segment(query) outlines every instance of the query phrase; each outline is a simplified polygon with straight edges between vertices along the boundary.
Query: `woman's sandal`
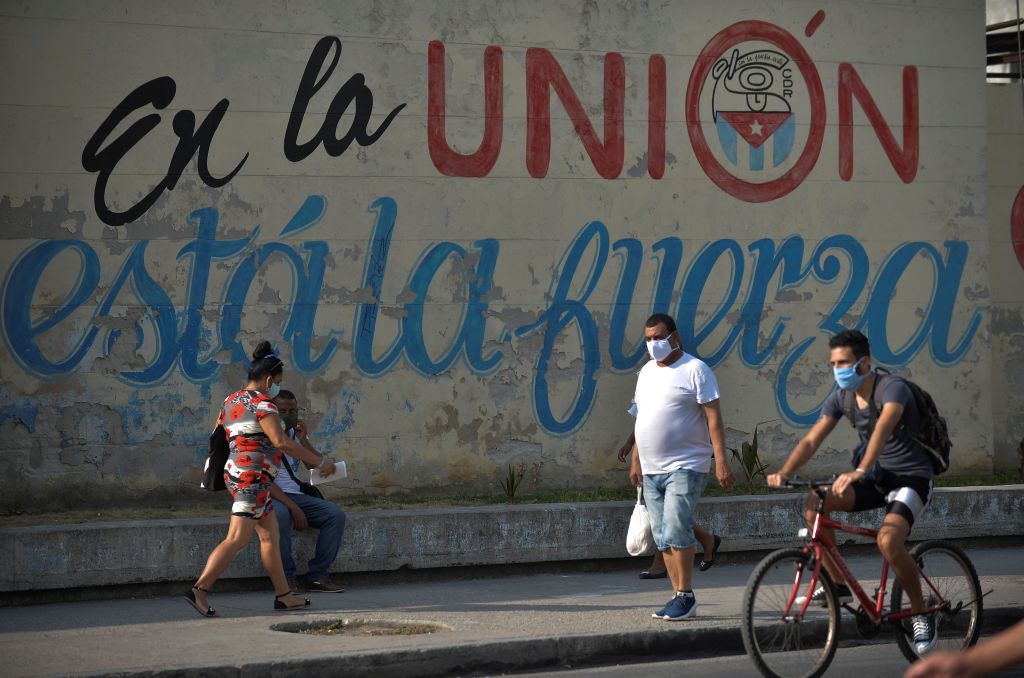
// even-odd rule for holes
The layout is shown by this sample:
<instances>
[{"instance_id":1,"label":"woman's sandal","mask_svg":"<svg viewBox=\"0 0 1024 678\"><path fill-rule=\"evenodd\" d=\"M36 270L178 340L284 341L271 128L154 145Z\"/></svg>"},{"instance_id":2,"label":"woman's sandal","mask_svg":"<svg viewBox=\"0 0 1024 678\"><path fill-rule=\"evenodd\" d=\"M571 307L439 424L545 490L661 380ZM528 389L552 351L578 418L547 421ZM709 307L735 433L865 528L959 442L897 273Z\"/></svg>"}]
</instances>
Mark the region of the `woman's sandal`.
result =
<instances>
[{"instance_id":1,"label":"woman's sandal","mask_svg":"<svg viewBox=\"0 0 1024 678\"><path fill-rule=\"evenodd\" d=\"M197 600L194 591L200 591L209 595L210 591L207 589L194 584L189 591L184 596L189 604L194 608L204 617L215 617L217 614L214 608L209 606L204 610Z\"/></svg>"},{"instance_id":2,"label":"woman's sandal","mask_svg":"<svg viewBox=\"0 0 1024 678\"><path fill-rule=\"evenodd\" d=\"M667 577L667 570L663 570L655 572L648 570L639 573L639 579L661 579Z\"/></svg>"},{"instance_id":3,"label":"woman's sandal","mask_svg":"<svg viewBox=\"0 0 1024 678\"><path fill-rule=\"evenodd\" d=\"M702 557L698 564L698 569L701 571L706 571L714 565L714 558L705 559L702 555ZM712 535L714 538L714 543L712 551L713 556L717 557L718 552L721 544L721 538L717 535Z\"/></svg>"},{"instance_id":4,"label":"woman's sandal","mask_svg":"<svg viewBox=\"0 0 1024 678\"><path fill-rule=\"evenodd\" d=\"M311 605L311 601L307 598L303 598L304 602L300 604L289 606L280 599L295 593L292 589L282 594L275 596L274 609L280 611L286 611L302 609Z\"/></svg>"}]
</instances>

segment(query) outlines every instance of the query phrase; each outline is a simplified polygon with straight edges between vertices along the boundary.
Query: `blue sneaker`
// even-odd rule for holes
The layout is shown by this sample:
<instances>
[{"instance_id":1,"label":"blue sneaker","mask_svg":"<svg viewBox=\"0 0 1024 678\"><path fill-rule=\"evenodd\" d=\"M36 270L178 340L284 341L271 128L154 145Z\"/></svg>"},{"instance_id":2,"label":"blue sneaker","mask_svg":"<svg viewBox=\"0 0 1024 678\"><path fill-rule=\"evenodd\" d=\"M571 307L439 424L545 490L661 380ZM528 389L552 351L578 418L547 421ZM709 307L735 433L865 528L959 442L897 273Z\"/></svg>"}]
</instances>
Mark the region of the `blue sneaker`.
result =
<instances>
[{"instance_id":1,"label":"blue sneaker","mask_svg":"<svg viewBox=\"0 0 1024 678\"><path fill-rule=\"evenodd\" d=\"M691 591L690 593L678 593L666 607L661 618L670 621L678 621L691 618L696 615L697 603L694 595Z\"/></svg>"},{"instance_id":2,"label":"blue sneaker","mask_svg":"<svg viewBox=\"0 0 1024 678\"><path fill-rule=\"evenodd\" d=\"M666 612L676 599L674 595L673 598L668 601L665 606L656 612L652 613L652 618L660 619L665 618Z\"/></svg>"},{"instance_id":3,"label":"blue sneaker","mask_svg":"<svg viewBox=\"0 0 1024 678\"><path fill-rule=\"evenodd\" d=\"M933 649L937 641L937 637L934 614L930 613L926 613L912 616L913 636L913 640L916 652L921 657Z\"/></svg>"}]
</instances>

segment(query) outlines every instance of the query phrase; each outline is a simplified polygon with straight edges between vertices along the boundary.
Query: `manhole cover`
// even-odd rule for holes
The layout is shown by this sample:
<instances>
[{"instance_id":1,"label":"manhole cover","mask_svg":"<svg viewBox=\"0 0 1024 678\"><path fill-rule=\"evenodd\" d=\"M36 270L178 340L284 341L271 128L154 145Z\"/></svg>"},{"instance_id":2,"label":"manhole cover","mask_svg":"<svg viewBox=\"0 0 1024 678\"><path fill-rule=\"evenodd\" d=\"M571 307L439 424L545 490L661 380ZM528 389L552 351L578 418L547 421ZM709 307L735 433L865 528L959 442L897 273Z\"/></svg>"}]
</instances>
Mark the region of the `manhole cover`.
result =
<instances>
[{"instance_id":1,"label":"manhole cover","mask_svg":"<svg viewBox=\"0 0 1024 678\"><path fill-rule=\"evenodd\" d=\"M406 620L392 621L357 619L334 619L311 622L303 622L276 624L271 627L272 630L310 635L339 636L399 636L428 634L452 630L446 625L434 622Z\"/></svg>"}]
</instances>

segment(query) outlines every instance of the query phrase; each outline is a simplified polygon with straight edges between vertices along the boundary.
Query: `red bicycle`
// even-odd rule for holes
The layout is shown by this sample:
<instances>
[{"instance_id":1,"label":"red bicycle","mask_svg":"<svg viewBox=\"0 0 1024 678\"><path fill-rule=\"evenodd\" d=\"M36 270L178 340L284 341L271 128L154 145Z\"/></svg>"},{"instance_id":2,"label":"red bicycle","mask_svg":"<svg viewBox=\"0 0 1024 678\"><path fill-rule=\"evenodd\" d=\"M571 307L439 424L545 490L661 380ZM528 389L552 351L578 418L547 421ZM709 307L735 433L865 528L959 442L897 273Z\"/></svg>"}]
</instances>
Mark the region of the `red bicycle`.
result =
<instances>
[{"instance_id":1,"label":"red bicycle","mask_svg":"<svg viewBox=\"0 0 1024 678\"><path fill-rule=\"evenodd\" d=\"M856 601L841 606L854 615L859 636L867 638L875 637L884 625L892 628L901 651L911 663L918 658L912 640L910 602L898 580L894 579L888 612L883 610L890 564L883 560L879 585L872 596L867 595L822 527L875 539L877 531L826 519L822 512L826 495L833 481L790 481L785 484L791 487L809 487L818 497L815 520L810 530L800 530L809 540L804 547L777 550L761 560L748 581L743 602L742 638L747 652L762 675L772 678L798 678L822 676L834 657L839 638L840 608L834 586L821 561L826 552L842 572ZM928 613L934 613L938 639L935 649L961 650L977 642L982 614L982 595L975 567L959 547L944 541L932 540L919 543L909 550L919 568ZM820 586L824 591L824 606L810 599Z\"/></svg>"}]
</instances>

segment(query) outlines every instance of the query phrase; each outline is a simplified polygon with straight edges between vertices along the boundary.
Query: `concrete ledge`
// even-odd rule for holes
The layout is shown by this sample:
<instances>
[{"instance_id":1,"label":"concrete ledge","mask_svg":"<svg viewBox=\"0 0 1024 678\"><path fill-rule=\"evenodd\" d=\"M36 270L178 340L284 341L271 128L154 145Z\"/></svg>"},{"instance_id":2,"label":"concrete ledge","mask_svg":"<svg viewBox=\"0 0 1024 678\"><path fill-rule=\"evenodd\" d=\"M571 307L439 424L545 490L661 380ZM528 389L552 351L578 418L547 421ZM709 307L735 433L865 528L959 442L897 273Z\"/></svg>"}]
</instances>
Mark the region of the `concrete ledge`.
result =
<instances>
[{"instance_id":1,"label":"concrete ledge","mask_svg":"<svg viewBox=\"0 0 1024 678\"><path fill-rule=\"evenodd\" d=\"M350 513L343 546L334 565L335 572L361 572L421 568L617 558L625 556L624 541L633 502L598 502L590 503L357 512ZM211 549L224 537L228 517L208 519L116 522L0 529L0 591L9 592L190 580L197 575ZM914 531L914 539L1024 535L1024 485L937 489L927 514ZM778 495L708 498L701 503L697 522L724 537L723 551L765 550L795 544L804 502L802 495ZM255 543L241 553L223 577L242 578L265 576ZM301 573L312 552L316 532L295 535L296 557ZM852 517L854 525L877 526L881 512L868 512Z\"/></svg>"}]
</instances>

